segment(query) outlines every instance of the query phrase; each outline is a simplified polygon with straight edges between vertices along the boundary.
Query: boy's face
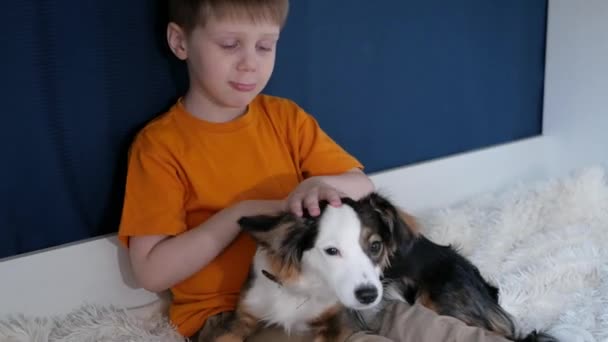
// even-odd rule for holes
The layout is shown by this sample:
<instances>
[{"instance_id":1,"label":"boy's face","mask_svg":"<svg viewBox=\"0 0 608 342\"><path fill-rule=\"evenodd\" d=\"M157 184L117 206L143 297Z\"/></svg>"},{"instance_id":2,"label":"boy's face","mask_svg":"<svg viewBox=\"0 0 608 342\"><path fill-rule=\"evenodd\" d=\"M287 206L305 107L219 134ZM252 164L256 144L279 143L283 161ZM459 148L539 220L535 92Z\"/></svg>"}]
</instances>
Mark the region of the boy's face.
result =
<instances>
[{"instance_id":1,"label":"boy's face","mask_svg":"<svg viewBox=\"0 0 608 342\"><path fill-rule=\"evenodd\" d=\"M183 44L184 49L181 54L173 50L179 58L187 60L189 70L191 91L196 91L203 95L216 106L227 108L245 108L255 96L261 92L268 82L274 67L276 51L276 45L280 31L280 26L269 22L253 22L247 19L217 20L213 18L209 18L204 27L198 26L188 35L184 35Z\"/></svg>"}]
</instances>

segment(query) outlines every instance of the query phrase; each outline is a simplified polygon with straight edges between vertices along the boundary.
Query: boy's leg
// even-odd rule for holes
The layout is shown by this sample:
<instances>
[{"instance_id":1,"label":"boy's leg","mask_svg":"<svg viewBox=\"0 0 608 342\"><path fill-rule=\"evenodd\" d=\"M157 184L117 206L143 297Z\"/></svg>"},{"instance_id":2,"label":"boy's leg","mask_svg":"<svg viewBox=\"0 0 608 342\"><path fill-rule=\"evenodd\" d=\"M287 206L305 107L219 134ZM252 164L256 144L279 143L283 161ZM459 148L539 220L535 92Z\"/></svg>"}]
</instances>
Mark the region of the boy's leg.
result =
<instances>
[{"instance_id":1,"label":"boy's leg","mask_svg":"<svg viewBox=\"0 0 608 342\"><path fill-rule=\"evenodd\" d=\"M346 342L388 342L392 341L401 342L509 342L508 340L483 329L469 326L455 318L447 316L441 316L419 304L412 306L406 303L396 302L387 306L384 311L378 336L360 332L356 333L349 337ZM300 342L311 341L311 336L288 336L281 328L264 328L250 338L246 342ZM199 342L209 341L209 336L205 336L205 331L216 330L207 328L212 328L215 322L221 324L225 315L202 329Z\"/></svg>"},{"instance_id":2,"label":"boy's leg","mask_svg":"<svg viewBox=\"0 0 608 342\"><path fill-rule=\"evenodd\" d=\"M395 302L386 307L383 316L379 334L388 338L393 341L406 342L509 342L507 339L480 328L468 326L463 322L455 318L447 316L441 316L419 304L411 306L407 303ZM368 336L353 336L348 342L384 341L383 340L365 339L374 337Z\"/></svg>"}]
</instances>

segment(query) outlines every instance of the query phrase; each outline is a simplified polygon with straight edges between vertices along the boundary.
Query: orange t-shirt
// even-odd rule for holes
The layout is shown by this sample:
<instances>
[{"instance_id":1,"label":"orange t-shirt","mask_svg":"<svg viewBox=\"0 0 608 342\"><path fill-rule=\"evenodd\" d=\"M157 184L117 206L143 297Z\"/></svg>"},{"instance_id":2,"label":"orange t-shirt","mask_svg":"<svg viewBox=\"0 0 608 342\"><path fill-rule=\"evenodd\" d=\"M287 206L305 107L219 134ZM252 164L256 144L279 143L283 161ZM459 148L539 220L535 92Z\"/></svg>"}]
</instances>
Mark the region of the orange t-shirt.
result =
<instances>
[{"instance_id":1,"label":"orange t-shirt","mask_svg":"<svg viewBox=\"0 0 608 342\"><path fill-rule=\"evenodd\" d=\"M212 123L198 119L187 112L180 100L168 111L148 124L137 136L130 150L123 213L118 236L127 247L129 236L146 235L176 235L199 225L215 213L242 200L253 199L283 199L306 177L324 174L338 174L353 168L362 168L361 164L323 132L315 119L290 100L261 94L253 100L245 114L228 123ZM256 246L250 236L241 233L226 249L204 268L172 288L173 300L170 309L170 318L183 336L190 336L200 329L208 317L235 308L240 290L247 277Z\"/></svg>"}]
</instances>

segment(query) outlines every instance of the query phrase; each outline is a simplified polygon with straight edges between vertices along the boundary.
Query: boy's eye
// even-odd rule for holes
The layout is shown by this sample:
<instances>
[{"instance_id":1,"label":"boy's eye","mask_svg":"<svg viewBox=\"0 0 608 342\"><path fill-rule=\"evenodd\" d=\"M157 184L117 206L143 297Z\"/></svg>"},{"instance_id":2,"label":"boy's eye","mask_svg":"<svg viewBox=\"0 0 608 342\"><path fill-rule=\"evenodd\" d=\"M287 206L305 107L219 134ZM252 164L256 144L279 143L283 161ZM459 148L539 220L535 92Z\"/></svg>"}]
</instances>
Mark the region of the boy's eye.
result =
<instances>
[{"instance_id":1,"label":"boy's eye","mask_svg":"<svg viewBox=\"0 0 608 342\"><path fill-rule=\"evenodd\" d=\"M272 51L275 47L277 42L276 40L268 39L263 39L265 40L258 41L256 47L257 49L261 51L268 52Z\"/></svg>"},{"instance_id":2,"label":"boy's eye","mask_svg":"<svg viewBox=\"0 0 608 342\"><path fill-rule=\"evenodd\" d=\"M238 47L238 42L223 42L225 43L220 43L220 47L224 49L231 50L229 49L234 49Z\"/></svg>"},{"instance_id":3,"label":"boy's eye","mask_svg":"<svg viewBox=\"0 0 608 342\"><path fill-rule=\"evenodd\" d=\"M260 45L259 47L258 45L258 49L265 52L269 52L272 51L272 47L268 46L266 46Z\"/></svg>"}]
</instances>

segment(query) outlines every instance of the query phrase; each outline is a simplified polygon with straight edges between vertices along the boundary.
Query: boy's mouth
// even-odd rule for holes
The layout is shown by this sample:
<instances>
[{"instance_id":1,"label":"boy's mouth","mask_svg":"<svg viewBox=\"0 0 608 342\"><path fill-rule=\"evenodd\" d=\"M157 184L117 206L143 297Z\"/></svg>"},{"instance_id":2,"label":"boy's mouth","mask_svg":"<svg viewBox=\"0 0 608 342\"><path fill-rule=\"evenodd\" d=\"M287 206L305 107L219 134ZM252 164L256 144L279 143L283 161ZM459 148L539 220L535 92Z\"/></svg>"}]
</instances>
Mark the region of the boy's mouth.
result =
<instances>
[{"instance_id":1,"label":"boy's mouth","mask_svg":"<svg viewBox=\"0 0 608 342\"><path fill-rule=\"evenodd\" d=\"M251 84L246 83L230 82L229 81L230 86L234 89L238 91L245 92L249 92L254 90L256 86L256 84L255 83Z\"/></svg>"}]
</instances>

